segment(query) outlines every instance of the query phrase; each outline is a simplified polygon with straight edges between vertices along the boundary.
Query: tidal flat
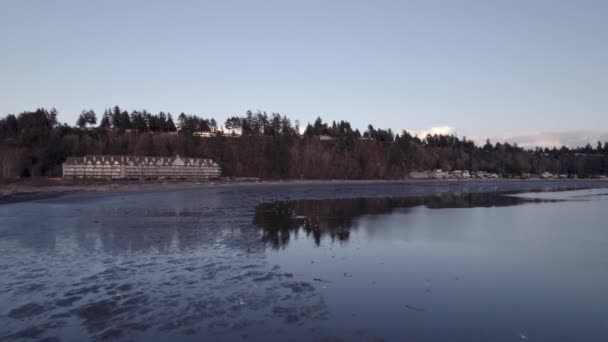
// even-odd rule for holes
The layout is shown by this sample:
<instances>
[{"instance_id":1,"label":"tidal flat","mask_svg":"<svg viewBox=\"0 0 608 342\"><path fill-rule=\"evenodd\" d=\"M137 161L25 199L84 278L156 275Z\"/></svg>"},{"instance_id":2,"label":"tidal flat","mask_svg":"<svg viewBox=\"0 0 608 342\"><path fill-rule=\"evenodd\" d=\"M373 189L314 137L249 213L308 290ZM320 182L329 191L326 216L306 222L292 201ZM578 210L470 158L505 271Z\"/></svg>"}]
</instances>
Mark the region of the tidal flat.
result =
<instances>
[{"instance_id":1,"label":"tidal flat","mask_svg":"<svg viewBox=\"0 0 608 342\"><path fill-rule=\"evenodd\" d=\"M522 341L607 341L608 236L608 182L580 180L576 181L512 181L333 183L240 184L143 191L96 193L69 193L54 197L0 204L0 340L54 340L195 341Z\"/></svg>"}]
</instances>

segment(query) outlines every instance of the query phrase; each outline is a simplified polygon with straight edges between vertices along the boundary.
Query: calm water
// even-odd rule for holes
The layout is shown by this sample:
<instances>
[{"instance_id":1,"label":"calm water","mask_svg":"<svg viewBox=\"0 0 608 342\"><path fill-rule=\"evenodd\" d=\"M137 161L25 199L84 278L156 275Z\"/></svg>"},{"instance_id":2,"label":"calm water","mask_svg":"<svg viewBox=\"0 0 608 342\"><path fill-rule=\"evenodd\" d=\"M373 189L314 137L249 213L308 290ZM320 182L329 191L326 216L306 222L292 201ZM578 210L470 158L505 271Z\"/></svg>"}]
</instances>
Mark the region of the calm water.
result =
<instances>
[{"instance_id":1,"label":"calm water","mask_svg":"<svg viewBox=\"0 0 608 342\"><path fill-rule=\"evenodd\" d=\"M238 188L208 188L199 190L115 195L78 196L0 205L0 339L97 340L259 340L518 341L607 341L608 333L608 189L529 193L505 196L499 193L465 194L489 189L465 188L383 189L377 186L341 189L347 198L336 198L332 189Z\"/></svg>"}]
</instances>

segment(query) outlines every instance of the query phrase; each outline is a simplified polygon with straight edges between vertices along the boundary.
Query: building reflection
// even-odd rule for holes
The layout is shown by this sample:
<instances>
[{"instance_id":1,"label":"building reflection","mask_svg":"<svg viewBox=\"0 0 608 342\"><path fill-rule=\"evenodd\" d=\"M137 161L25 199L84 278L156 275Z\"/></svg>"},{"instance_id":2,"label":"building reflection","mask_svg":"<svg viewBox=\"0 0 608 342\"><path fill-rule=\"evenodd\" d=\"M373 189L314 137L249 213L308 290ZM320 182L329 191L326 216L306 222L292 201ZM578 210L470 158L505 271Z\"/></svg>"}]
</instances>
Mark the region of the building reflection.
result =
<instances>
[{"instance_id":1,"label":"building reflection","mask_svg":"<svg viewBox=\"0 0 608 342\"><path fill-rule=\"evenodd\" d=\"M245 212L237 213L231 208L232 198L219 196L208 190L206 196L200 196L195 192L134 195L122 198L114 196L106 200L99 198L89 202L83 201L75 203L60 200L56 202L18 203L3 208L5 215L0 210L0 235L5 243L5 248L21 248L36 254L41 254L78 249L93 253L102 253L110 255L120 255L134 253L146 253L151 254L198 251L207 246L220 242L224 246L240 250L244 249L248 251L262 250L264 244L254 242L259 241L257 232L251 228L251 215ZM253 241L244 247L243 240Z\"/></svg>"}]
</instances>

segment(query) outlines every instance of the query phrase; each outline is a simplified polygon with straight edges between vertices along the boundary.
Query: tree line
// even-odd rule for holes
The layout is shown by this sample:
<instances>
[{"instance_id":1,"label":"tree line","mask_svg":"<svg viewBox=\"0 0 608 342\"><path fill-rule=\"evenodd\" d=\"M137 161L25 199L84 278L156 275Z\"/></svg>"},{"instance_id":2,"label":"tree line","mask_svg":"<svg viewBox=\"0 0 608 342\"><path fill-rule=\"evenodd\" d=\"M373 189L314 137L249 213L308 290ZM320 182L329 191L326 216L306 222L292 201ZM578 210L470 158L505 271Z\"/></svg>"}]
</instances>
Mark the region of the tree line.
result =
<instances>
[{"instance_id":1,"label":"tree line","mask_svg":"<svg viewBox=\"0 0 608 342\"><path fill-rule=\"evenodd\" d=\"M175 120L171 113L150 113L145 110L128 111L115 106L105 110L99 121L94 110L83 110L73 126L59 123L57 110L41 108L15 115L9 114L0 119L0 179L36 176L61 176L61 165L66 157L93 154L128 155L154 155L167 156L177 154L184 156L212 158L219 162L225 176L258 177L264 179L398 179L406 177L409 172L434 169L483 171L494 172L507 176L517 176L547 172L581 176L608 175L608 141L572 148L564 147L525 149L514 144L488 141L480 147L470 140L452 135L429 135L420 138L405 131L399 133L369 125L362 133L345 120L326 122L318 118L301 130L300 123L278 113L254 112L248 111L242 115L229 117L221 127L214 118L207 118L194 114L180 113ZM210 132L205 138L195 136L194 132Z\"/></svg>"}]
</instances>

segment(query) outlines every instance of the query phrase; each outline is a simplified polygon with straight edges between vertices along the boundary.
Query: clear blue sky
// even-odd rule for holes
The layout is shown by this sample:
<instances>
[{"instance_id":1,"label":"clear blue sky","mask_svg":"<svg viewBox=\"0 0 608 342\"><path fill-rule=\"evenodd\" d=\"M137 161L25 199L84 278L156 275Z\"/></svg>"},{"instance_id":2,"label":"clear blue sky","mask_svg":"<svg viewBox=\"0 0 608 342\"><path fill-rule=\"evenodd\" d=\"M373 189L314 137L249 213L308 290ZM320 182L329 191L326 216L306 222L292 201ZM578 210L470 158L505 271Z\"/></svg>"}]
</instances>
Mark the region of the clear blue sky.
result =
<instances>
[{"instance_id":1,"label":"clear blue sky","mask_svg":"<svg viewBox=\"0 0 608 342\"><path fill-rule=\"evenodd\" d=\"M459 134L478 137L527 132L608 131L608 1L537 1L533 0L477 1L219 1L66 1L1 0L0 5L0 115L41 107L57 107L61 120L73 125L80 110L90 107L99 113L115 104L128 109L194 113L222 120L250 109L284 113L305 123L320 115L326 120L347 119L361 129L369 123L394 130L454 126Z\"/></svg>"}]
</instances>

